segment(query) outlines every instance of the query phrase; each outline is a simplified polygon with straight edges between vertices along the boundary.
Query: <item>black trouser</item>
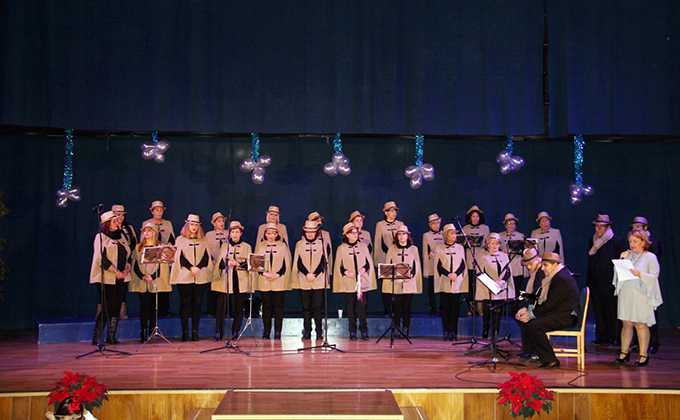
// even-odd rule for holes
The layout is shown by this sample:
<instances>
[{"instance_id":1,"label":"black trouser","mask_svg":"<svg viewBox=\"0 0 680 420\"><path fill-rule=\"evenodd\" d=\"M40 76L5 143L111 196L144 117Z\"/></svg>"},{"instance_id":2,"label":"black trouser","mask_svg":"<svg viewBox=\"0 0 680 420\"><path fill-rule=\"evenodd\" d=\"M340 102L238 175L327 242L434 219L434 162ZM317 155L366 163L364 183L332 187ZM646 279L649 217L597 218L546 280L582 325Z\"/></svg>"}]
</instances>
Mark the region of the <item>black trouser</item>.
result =
<instances>
[{"instance_id":1,"label":"black trouser","mask_svg":"<svg viewBox=\"0 0 680 420\"><path fill-rule=\"evenodd\" d=\"M382 292L382 286L379 286L381 291L381 297L383 304L385 313L387 313L393 310L392 305L391 298L391 294L389 293Z\"/></svg>"},{"instance_id":2,"label":"black trouser","mask_svg":"<svg viewBox=\"0 0 680 420\"><path fill-rule=\"evenodd\" d=\"M207 288L208 284L198 284L193 283L189 284L177 284L180 297L180 318L183 333L189 333L188 320L190 313L192 320L192 332L198 332L200 320L203 297Z\"/></svg>"},{"instance_id":3,"label":"black trouser","mask_svg":"<svg viewBox=\"0 0 680 420\"><path fill-rule=\"evenodd\" d=\"M594 296L591 300L596 319L596 340L605 342L618 341L620 337L618 325L618 297L614 295L614 287L607 287L601 288L598 284L591 286L591 296Z\"/></svg>"},{"instance_id":4,"label":"black trouser","mask_svg":"<svg viewBox=\"0 0 680 420\"><path fill-rule=\"evenodd\" d=\"M234 313L234 317L231 329L232 335L240 331L241 326L244 315L244 311L246 295L245 293L240 293L238 281L233 279ZM224 336L224 330L225 318L229 316L226 311L227 293L215 292L217 296L216 307L216 333Z\"/></svg>"},{"instance_id":5,"label":"black trouser","mask_svg":"<svg viewBox=\"0 0 680 420\"><path fill-rule=\"evenodd\" d=\"M440 293L441 316L443 332L451 332L457 335L458 330L459 312L460 297L464 294L460 293Z\"/></svg>"},{"instance_id":6,"label":"black trouser","mask_svg":"<svg viewBox=\"0 0 680 420\"><path fill-rule=\"evenodd\" d=\"M160 317L165 317L169 315L170 299L170 292L158 292L158 313Z\"/></svg>"},{"instance_id":7,"label":"black trouser","mask_svg":"<svg viewBox=\"0 0 680 420\"><path fill-rule=\"evenodd\" d=\"M411 311L412 294L394 294L394 308L393 319L395 326L400 327L400 320L403 319L403 326L406 331L410 327Z\"/></svg>"},{"instance_id":8,"label":"black trouser","mask_svg":"<svg viewBox=\"0 0 680 420\"><path fill-rule=\"evenodd\" d=\"M284 305L285 291L261 291L262 303L262 318L264 329L264 333L268 333L271 331L272 323L272 313L274 318L274 330L279 333L282 331L282 327L284 315Z\"/></svg>"},{"instance_id":9,"label":"black trouser","mask_svg":"<svg viewBox=\"0 0 680 420\"><path fill-rule=\"evenodd\" d=\"M367 312L367 297L365 293L363 296L363 301L358 301L356 293L345 293L345 309L349 323L349 333L357 333L357 317L355 311L358 312L359 324L359 330L363 333L367 333L368 331L366 316ZM392 295L387 294L388 297Z\"/></svg>"},{"instance_id":10,"label":"black trouser","mask_svg":"<svg viewBox=\"0 0 680 420\"><path fill-rule=\"evenodd\" d=\"M115 284L104 284L104 300L105 302L101 310L96 319L99 321L109 322L110 318L118 318L120 313L121 306L124 298L127 285L123 279L117 279ZM96 283L97 291L99 294L99 300L101 300L101 283Z\"/></svg>"},{"instance_id":11,"label":"black trouser","mask_svg":"<svg viewBox=\"0 0 680 420\"><path fill-rule=\"evenodd\" d=\"M144 292L142 293L138 293L140 304L140 324L142 330L147 329L150 331L154 329L157 322L155 309L156 299L156 294L149 292Z\"/></svg>"},{"instance_id":12,"label":"black trouser","mask_svg":"<svg viewBox=\"0 0 680 420\"><path fill-rule=\"evenodd\" d=\"M317 336L322 334L322 306L324 293L324 289L308 290L299 289L299 293L303 312L303 324L305 333L311 333L312 325L312 316L314 319Z\"/></svg>"},{"instance_id":13,"label":"black trouser","mask_svg":"<svg viewBox=\"0 0 680 420\"><path fill-rule=\"evenodd\" d=\"M483 300L483 337L488 337L491 325L494 328L491 332L492 336L498 333L500 325L501 314L502 308L495 311L491 311L491 307L499 304L503 302L502 300Z\"/></svg>"},{"instance_id":14,"label":"black trouser","mask_svg":"<svg viewBox=\"0 0 680 420\"><path fill-rule=\"evenodd\" d=\"M428 276L427 279L428 279L427 284L429 302L430 308L436 310L436 295L434 291L434 276Z\"/></svg>"},{"instance_id":15,"label":"black trouser","mask_svg":"<svg viewBox=\"0 0 680 420\"><path fill-rule=\"evenodd\" d=\"M522 348L524 352L538 355L540 362L543 363L552 362L557 360L549 338L545 333L571 327L577 324L578 317L574 316L559 318L547 316L533 319L526 323L518 321L521 330L522 344Z\"/></svg>"}]
</instances>

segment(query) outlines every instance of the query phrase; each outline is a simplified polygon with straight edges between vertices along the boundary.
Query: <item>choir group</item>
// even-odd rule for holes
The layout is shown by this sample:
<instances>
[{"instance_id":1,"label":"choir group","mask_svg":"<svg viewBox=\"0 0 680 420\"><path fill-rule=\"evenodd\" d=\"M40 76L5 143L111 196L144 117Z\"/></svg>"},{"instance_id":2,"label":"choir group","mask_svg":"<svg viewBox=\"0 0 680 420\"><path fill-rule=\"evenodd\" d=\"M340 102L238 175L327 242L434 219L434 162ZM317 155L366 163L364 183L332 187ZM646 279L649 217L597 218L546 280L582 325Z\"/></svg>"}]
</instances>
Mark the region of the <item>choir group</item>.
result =
<instances>
[{"instance_id":1,"label":"choir group","mask_svg":"<svg viewBox=\"0 0 680 420\"><path fill-rule=\"evenodd\" d=\"M280 340L284 315L284 298L287 291L298 289L304 320L303 340L311 339L312 331L319 340L323 339L322 315L325 289L344 294L350 340L369 339L367 321L367 293L380 289L386 315L391 313L395 324L408 338L413 294L422 294L425 282L432 316L436 314L435 295L439 295L444 340L456 340L461 298L467 298L470 311L482 313L483 337L498 331L500 317L492 315L492 302L515 298L526 276L532 274L524 267L522 254L526 247L536 248L538 255L551 252L564 262L562 238L559 230L551 227L551 217L546 211L540 212L536 220L539 227L528 236L516 231L518 219L510 212L503 220L506 231L494 234L486 224L483 211L476 206L471 207L464 218L465 225L444 224L436 213L428 216L429 231L422 237L422 255L413 242L409 228L397 219L398 208L395 202L386 202L383 208L384 218L376 224L374 238L363 228L365 216L358 211L353 212L342 229L342 243L334 252L329 232L323 229L323 217L317 212L310 213L301 230L301 239L292 244L286 226L279 221L279 207L271 206L267 209L265 223L259 226L255 244L243 242L244 226L234 219L226 226L227 218L218 211L210 219L214 229L205 234L199 215L189 214L177 237L170 221L163 219L165 208L161 201L154 201L150 208L153 217L142 224L141 237L137 238L134 228L127 223L125 208L119 205L100 215L100 233L95 237L90 282L104 289L102 308L97 314L93 345L105 339L108 343L118 343L115 336L118 320L127 290L138 294L140 301L141 341L145 342L156 324L156 312L162 316L168 313L169 293L175 286L179 292L182 341L197 341L202 302L207 289L216 294L216 342L223 338L228 295L234 295L234 320L229 334L233 340L238 336L243 320L246 298L249 293L260 292L264 330L262 339L269 339L273 327L274 339ZM177 248L170 264L141 262L144 248L172 244ZM478 278L480 273L485 273L486 283ZM102 333L108 325L107 337Z\"/></svg>"}]
</instances>

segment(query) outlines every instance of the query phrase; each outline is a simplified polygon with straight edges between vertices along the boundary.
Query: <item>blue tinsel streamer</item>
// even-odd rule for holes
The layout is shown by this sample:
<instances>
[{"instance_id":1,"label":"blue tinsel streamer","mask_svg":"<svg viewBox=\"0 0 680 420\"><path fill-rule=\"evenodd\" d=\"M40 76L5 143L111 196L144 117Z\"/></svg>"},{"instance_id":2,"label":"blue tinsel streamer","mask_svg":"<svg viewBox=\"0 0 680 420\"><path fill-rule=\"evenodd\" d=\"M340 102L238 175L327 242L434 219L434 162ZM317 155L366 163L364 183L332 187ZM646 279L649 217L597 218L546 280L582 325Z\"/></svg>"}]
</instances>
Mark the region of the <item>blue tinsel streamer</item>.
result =
<instances>
[{"instance_id":1,"label":"blue tinsel streamer","mask_svg":"<svg viewBox=\"0 0 680 420\"><path fill-rule=\"evenodd\" d=\"M507 143L506 150L511 154L509 155L513 155L513 150L514 146L513 141L513 137L512 135L508 135L507 138Z\"/></svg>"},{"instance_id":2,"label":"blue tinsel streamer","mask_svg":"<svg viewBox=\"0 0 680 420\"><path fill-rule=\"evenodd\" d=\"M158 141L158 133L159 132L156 131L152 132L152 139L153 145L157 145Z\"/></svg>"},{"instance_id":3,"label":"blue tinsel streamer","mask_svg":"<svg viewBox=\"0 0 680 420\"><path fill-rule=\"evenodd\" d=\"M254 162L257 162L259 158L259 135L256 133L251 133L252 137L252 142L251 157Z\"/></svg>"},{"instance_id":4,"label":"blue tinsel streamer","mask_svg":"<svg viewBox=\"0 0 680 420\"><path fill-rule=\"evenodd\" d=\"M415 136L416 148L416 156L415 154L416 162L416 166L421 166L423 163L423 147L424 139L423 135L419 134Z\"/></svg>"},{"instance_id":5,"label":"blue tinsel streamer","mask_svg":"<svg viewBox=\"0 0 680 420\"><path fill-rule=\"evenodd\" d=\"M575 148L574 157L575 179L576 185L582 186L583 182L583 176L582 167L584 158L583 155L583 149L585 144L586 144L581 134L574 136L574 144Z\"/></svg>"},{"instance_id":6,"label":"blue tinsel streamer","mask_svg":"<svg viewBox=\"0 0 680 420\"><path fill-rule=\"evenodd\" d=\"M335 135L334 144L334 149L336 153L342 153L341 136L340 132Z\"/></svg>"},{"instance_id":7,"label":"blue tinsel streamer","mask_svg":"<svg viewBox=\"0 0 680 420\"><path fill-rule=\"evenodd\" d=\"M63 187L66 190L71 190L72 187L73 171L72 159L73 155L73 149L74 145L73 140L73 129L65 129L66 137L64 153Z\"/></svg>"}]
</instances>

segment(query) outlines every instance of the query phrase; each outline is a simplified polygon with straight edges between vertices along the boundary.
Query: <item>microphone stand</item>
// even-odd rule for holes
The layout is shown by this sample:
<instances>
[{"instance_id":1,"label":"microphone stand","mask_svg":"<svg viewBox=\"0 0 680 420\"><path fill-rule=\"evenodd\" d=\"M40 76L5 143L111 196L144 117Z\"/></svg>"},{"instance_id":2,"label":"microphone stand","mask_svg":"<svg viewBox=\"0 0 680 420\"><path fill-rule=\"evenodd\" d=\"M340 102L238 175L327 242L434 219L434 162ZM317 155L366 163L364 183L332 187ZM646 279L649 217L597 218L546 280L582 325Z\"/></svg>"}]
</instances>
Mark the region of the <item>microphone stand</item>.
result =
<instances>
[{"instance_id":1,"label":"microphone stand","mask_svg":"<svg viewBox=\"0 0 680 420\"><path fill-rule=\"evenodd\" d=\"M474 304L474 297L471 302L468 294L468 305L472 310L472 332L469 340L461 340L451 344L453 346L470 343L470 346L468 350L472 350L476 344L482 345L485 348L489 346L489 343L478 341L475 336L476 332L476 308ZM475 252L469 241L467 234L463 230L461 222L462 218L457 216L455 216L450 219L457 223L460 230L465 241L467 248L470 249L473 262L473 266L475 269L475 273L482 271L476 258ZM475 278L472 282L472 293L473 297L476 295L477 279ZM458 306L455 310L459 310Z\"/></svg>"},{"instance_id":2,"label":"microphone stand","mask_svg":"<svg viewBox=\"0 0 680 420\"><path fill-rule=\"evenodd\" d=\"M226 304L223 308L222 313L218 315L227 320L226 331L228 331L226 338L226 342L224 347L219 347L201 351L199 353L201 354L223 349L228 349L236 351L249 356L249 353L240 349L236 345L231 342L230 302L230 281L234 281L229 277L229 251L231 238L230 237L231 227L230 229L232 210L230 210L227 221L227 227L229 234L226 244L225 263L225 267L224 274L226 286ZM232 267L232 278L234 273L236 273L236 267ZM238 274L236 280L238 282Z\"/></svg>"},{"instance_id":3,"label":"microphone stand","mask_svg":"<svg viewBox=\"0 0 680 420\"><path fill-rule=\"evenodd\" d=\"M321 239L322 251L324 259L324 328L323 341L321 346L314 346L299 348L298 351L312 350L316 349L329 350L334 350L345 354L345 351L338 348L336 344L329 344L327 340L328 336L328 305L327 292L330 285L329 277L330 277L328 270L329 268L328 260L325 243L321 229L317 231ZM358 287L361 287L360 280L358 277L359 282Z\"/></svg>"},{"instance_id":4,"label":"microphone stand","mask_svg":"<svg viewBox=\"0 0 680 420\"><path fill-rule=\"evenodd\" d=\"M506 330L505 334L502 339L498 340L498 342L506 341L515 346L522 347L516 343L512 341L509 326L509 304L518 300L516 298L510 299L508 291L509 285L508 281L512 281L514 285L514 280L511 275L510 277L506 282L506 294L503 305L505 310L505 322ZM507 270L510 264L513 259L517 254L509 254L509 260L505 267L501 271L502 275L498 276L502 278L511 273ZM516 295L519 291L515 291Z\"/></svg>"},{"instance_id":5,"label":"microphone stand","mask_svg":"<svg viewBox=\"0 0 680 420\"><path fill-rule=\"evenodd\" d=\"M100 250L100 302L102 307L100 315L102 318L102 322L109 319L109 316L105 299L106 296L105 291L104 275L103 260L104 254L102 225L100 219L102 212L103 206L99 205L92 210L97 214L98 231ZM106 322L99 333L99 337L96 349L77 356L74 358L78 359L97 353L106 355L107 353L128 356L132 354L130 353L116 350L110 350L106 348L106 340L104 337L104 326L110 322ZM95 323L99 322L95 317Z\"/></svg>"}]
</instances>

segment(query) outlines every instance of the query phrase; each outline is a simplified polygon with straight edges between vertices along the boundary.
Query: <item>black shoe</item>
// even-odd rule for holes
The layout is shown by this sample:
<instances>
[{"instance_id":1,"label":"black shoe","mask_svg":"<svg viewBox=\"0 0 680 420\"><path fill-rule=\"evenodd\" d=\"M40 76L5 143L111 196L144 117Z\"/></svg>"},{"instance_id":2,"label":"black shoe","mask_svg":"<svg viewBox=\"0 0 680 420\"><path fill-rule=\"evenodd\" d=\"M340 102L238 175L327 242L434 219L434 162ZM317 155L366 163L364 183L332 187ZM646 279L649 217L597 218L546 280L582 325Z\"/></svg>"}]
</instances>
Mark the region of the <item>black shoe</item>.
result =
<instances>
[{"instance_id":1,"label":"black shoe","mask_svg":"<svg viewBox=\"0 0 680 420\"><path fill-rule=\"evenodd\" d=\"M363 333L362 334L362 340L368 340L370 339L368 334L369 333L365 332Z\"/></svg>"},{"instance_id":2,"label":"black shoe","mask_svg":"<svg viewBox=\"0 0 680 420\"><path fill-rule=\"evenodd\" d=\"M539 359L537 355L529 353L523 353L517 356L520 362L524 364L527 363L538 363Z\"/></svg>"},{"instance_id":3,"label":"black shoe","mask_svg":"<svg viewBox=\"0 0 680 420\"><path fill-rule=\"evenodd\" d=\"M274 337L275 340L281 340L281 332L275 332Z\"/></svg>"},{"instance_id":4,"label":"black shoe","mask_svg":"<svg viewBox=\"0 0 680 420\"><path fill-rule=\"evenodd\" d=\"M270 338L270 333L268 332L264 332L262 336L262 339L265 340L269 340Z\"/></svg>"},{"instance_id":5,"label":"black shoe","mask_svg":"<svg viewBox=\"0 0 680 420\"><path fill-rule=\"evenodd\" d=\"M645 355L639 355L639 357L635 364L635 366L636 366L640 367L648 365L649 361L649 357ZM644 357L644 362L641 362L641 361Z\"/></svg>"},{"instance_id":6,"label":"black shoe","mask_svg":"<svg viewBox=\"0 0 680 420\"><path fill-rule=\"evenodd\" d=\"M446 331L443 333L443 337L444 341L450 341L450 333Z\"/></svg>"},{"instance_id":7,"label":"black shoe","mask_svg":"<svg viewBox=\"0 0 680 420\"><path fill-rule=\"evenodd\" d=\"M489 335L489 333L490 332L487 331L483 332L482 337L482 339L488 339Z\"/></svg>"},{"instance_id":8,"label":"black shoe","mask_svg":"<svg viewBox=\"0 0 680 420\"><path fill-rule=\"evenodd\" d=\"M183 332L181 337L181 341L184 342L188 342L190 340L189 335L188 333L184 332Z\"/></svg>"},{"instance_id":9,"label":"black shoe","mask_svg":"<svg viewBox=\"0 0 680 420\"><path fill-rule=\"evenodd\" d=\"M350 332L350 340L357 340L357 333L355 332Z\"/></svg>"},{"instance_id":10,"label":"black shoe","mask_svg":"<svg viewBox=\"0 0 680 420\"><path fill-rule=\"evenodd\" d=\"M199 341L199 336L197 332L198 331L192 331L191 340L192 341Z\"/></svg>"},{"instance_id":11,"label":"black shoe","mask_svg":"<svg viewBox=\"0 0 680 420\"><path fill-rule=\"evenodd\" d=\"M559 360L553 360L555 361L546 362L537 367L537 369L547 370L552 369L560 368L560 364Z\"/></svg>"},{"instance_id":12,"label":"black shoe","mask_svg":"<svg viewBox=\"0 0 680 420\"><path fill-rule=\"evenodd\" d=\"M391 316L390 311L389 309L385 309L384 314L384 316L388 317Z\"/></svg>"},{"instance_id":13,"label":"black shoe","mask_svg":"<svg viewBox=\"0 0 680 420\"><path fill-rule=\"evenodd\" d=\"M630 353L628 353L620 352L619 358L615 359L616 364L617 363L625 363L630 361ZM623 359L622 357L621 359L620 355L624 355Z\"/></svg>"},{"instance_id":14,"label":"black shoe","mask_svg":"<svg viewBox=\"0 0 680 420\"><path fill-rule=\"evenodd\" d=\"M316 339L319 340L323 340L323 332L320 330L316 332Z\"/></svg>"},{"instance_id":15,"label":"black shoe","mask_svg":"<svg viewBox=\"0 0 680 420\"><path fill-rule=\"evenodd\" d=\"M311 338L311 334L309 332L305 332L302 337L302 340L310 340Z\"/></svg>"},{"instance_id":16,"label":"black shoe","mask_svg":"<svg viewBox=\"0 0 680 420\"><path fill-rule=\"evenodd\" d=\"M409 338L409 327L404 327L403 332L404 337L407 339Z\"/></svg>"},{"instance_id":17,"label":"black shoe","mask_svg":"<svg viewBox=\"0 0 680 420\"><path fill-rule=\"evenodd\" d=\"M222 338L222 334L220 333L216 333L213 339L213 341L215 341L216 342L221 340Z\"/></svg>"},{"instance_id":18,"label":"black shoe","mask_svg":"<svg viewBox=\"0 0 680 420\"><path fill-rule=\"evenodd\" d=\"M231 340L237 340L238 338L238 332L233 332L231 336Z\"/></svg>"},{"instance_id":19,"label":"black shoe","mask_svg":"<svg viewBox=\"0 0 680 420\"><path fill-rule=\"evenodd\" d=\"M430 316L436 316L436 309L434 307L430 307Z\"/></svg>"},{"instance_id":20,"label":"black shoe","mask_svg":"<svg viewBox=\"0 0 680 420\"><path fill-rule=\"evenodd\" d=\"M452 333L451 331L449 339L450 338L449 342L450 341L457 341L457 333L453 332Z\"/></svg>"},{"instance_id":21,"label":"black shoe","mask_svg":"<svg viewBox=\"0 0 680 420\"><path fill-rule=\"evenodd\" d=\"M659 344L652 344L649 349L649 353L651 354L655 354L658 353Z\"/></svg>"}]
</instances>

